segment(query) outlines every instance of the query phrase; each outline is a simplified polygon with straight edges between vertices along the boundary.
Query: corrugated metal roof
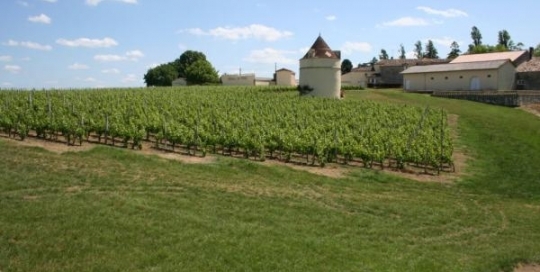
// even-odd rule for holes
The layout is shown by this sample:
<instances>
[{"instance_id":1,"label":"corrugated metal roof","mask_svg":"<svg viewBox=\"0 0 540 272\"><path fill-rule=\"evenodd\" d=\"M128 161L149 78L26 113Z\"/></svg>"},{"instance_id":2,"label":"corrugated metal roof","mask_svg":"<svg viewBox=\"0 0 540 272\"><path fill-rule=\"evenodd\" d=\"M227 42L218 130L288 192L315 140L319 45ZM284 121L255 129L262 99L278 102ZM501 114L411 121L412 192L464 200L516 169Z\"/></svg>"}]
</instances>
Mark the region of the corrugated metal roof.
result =
<instances>
[{"instance_id":1,"label":"corrugated metal roof","mask_svg":"<svg viewBox=\"0 0 540 272\"><path fill-rule=\"evenodd\" d=\"M418 73L439 72L463 71L474 70L486 70L497 69L510 60L496 60L494 61L473 62L463 63L455 63L434 65L418 66L413 66L402 72L402 74L414 74Z\"/></svg>"},{"instance_id":2,"label":"corrugated metal roof","mask_svg":"<svg viewBox=\"0 0 540 272\"><path fill-rule=\"evenodd\" d=\"M487 53L481 54L472 54L460 55L449 63L458 63L475 62L484 61L505 60L509 60L513 62L523 55L529 53L526 51L510 51L506 52Z\"/></svg>"},{"instance_id":3,"label":"corrugated metal roof","mask_svg":"<svg viewBox=\"0 0 540 272\"><path fill-rule=\"evenodd\" d=\"M309 50L304 56L303 59L314 58L327 58L338 59L340 58L328 45L321 36L318 36L318 37L312 46Z\"/></svg>"},{"instance_id":4,"label":"corrugated metal roof","mask_svg":"<svg viewBox=\"0 0 540 272\"><path fill-rule=\"evenodd\" d=\"M533 57L532 59L527 62L525 62L518 66L516 70L518 72L540 72L540 57Z\"/></svg>"}]
</instances>

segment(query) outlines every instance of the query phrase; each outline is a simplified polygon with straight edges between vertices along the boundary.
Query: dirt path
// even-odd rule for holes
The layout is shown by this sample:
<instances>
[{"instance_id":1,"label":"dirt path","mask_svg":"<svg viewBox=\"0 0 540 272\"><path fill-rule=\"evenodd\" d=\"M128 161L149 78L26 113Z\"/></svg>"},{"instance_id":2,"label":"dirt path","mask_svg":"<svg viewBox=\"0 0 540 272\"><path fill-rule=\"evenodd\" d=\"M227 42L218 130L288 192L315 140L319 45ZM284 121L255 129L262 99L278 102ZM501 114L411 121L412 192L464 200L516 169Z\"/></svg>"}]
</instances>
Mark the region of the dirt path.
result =
<instances>
[{"instance_id":1,"label":"dirt path","mask_svg":"<svg viewBox=\"0 0 540 272\"><path fill-rule=\"evenodd\" d=\"M520 109L521 109L528 112L533 114L539 117L540 117L540 104L533 104L529 105L521 106Z\"/></svg>"},{"instance_id":2,"label":"dirt path","mask_svg":"<svg viewBox=\"0 0 540 272\"><path fill-rule=\"evenodd\" d=\"M538 264L518 264L518 265L514 270L514 272L540 272L540 265Z\"/></svg>"}]
</instances>

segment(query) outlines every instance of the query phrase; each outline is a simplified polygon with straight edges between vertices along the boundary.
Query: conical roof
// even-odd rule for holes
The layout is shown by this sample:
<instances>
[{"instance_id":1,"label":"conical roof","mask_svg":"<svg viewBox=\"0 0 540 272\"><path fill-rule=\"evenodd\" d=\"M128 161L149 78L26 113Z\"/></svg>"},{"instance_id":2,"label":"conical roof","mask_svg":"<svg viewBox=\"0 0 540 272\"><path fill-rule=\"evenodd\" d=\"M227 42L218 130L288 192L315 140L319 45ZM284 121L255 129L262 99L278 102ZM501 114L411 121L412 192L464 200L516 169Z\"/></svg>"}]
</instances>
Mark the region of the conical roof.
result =
<instances>
[{"instance_id":1,"label":"conical roof","mask_svg":"<svg viewBox=\"0 0 540 272\"><path fill-rule=\"evenodd\" d=\"M332 50L320 35L318 37L309 50L304 56L303 59L314 58L327 58L338 59L340 58L336 52Z\"/></svg>"}]
</instances>

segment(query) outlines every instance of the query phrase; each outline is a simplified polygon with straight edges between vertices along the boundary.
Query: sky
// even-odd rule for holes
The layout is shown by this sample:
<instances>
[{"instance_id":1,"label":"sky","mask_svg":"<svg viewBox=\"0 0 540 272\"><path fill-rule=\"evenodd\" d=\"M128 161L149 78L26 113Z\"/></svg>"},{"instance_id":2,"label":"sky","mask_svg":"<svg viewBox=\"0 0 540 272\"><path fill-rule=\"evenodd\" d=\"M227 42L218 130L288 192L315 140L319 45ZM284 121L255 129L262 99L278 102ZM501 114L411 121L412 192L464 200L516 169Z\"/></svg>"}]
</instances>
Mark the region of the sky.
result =
<instances>
[{"instance_id":1,"label":"sky","mask_svg":"<svg viewBox=\"0 0 540 272\"><path fill-rule=\"evenodd\" d=\"M342 59L350 59L354 65L367 62L379 55L381 49L385 49L389 55L397 58L402 43L409 57L413 57L414 44L420 40L424 45L429 40L433 41L441 57L447 56L451 42L456 41L464 52L471 42L470 30L475 25L481 32L484 44L497 44L497 32L504 29L509 32L513 41L523 43L525 48L540 44L540 36L535 19L540 8L540 0L491 1L486 0L424 1L420 0L398 1L383 0L375 1L341 0L328 1L260 0L208 0L186 1L162 0L0 0L0 89L24 88L29 89L127 87L145 87L143 77L149 68L175 60L186 50L202 51L219 73L255 73L257 77L271 77L275 69L286 68L298 72L299 61L318 36L322 36L332 49L342 51Z\"/></svg>"}]
</instances>

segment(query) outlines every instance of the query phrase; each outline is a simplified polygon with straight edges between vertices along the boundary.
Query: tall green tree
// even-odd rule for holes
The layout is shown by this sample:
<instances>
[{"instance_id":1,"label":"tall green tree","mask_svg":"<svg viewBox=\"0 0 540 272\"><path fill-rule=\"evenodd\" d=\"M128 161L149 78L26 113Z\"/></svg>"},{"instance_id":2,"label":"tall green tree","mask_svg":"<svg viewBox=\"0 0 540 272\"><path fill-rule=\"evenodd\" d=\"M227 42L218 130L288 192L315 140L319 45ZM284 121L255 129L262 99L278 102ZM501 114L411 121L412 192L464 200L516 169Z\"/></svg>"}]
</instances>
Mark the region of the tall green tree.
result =
<instances>
[{"instance_id":1,"label":"tall green tree","mask_svg":"<svg viewBox=\"0 0 540 272\"><path fill-rule=\"evenodd\" d=\"M400 44L399 54L400 53L399 59L406 59L406 52L404 47L403 44Z\"/></svg>"},{"instance_id":2,"label":"tall green tree","mask_svg":"<svg viewBox=\"0 0 540 272\"><path fill-rule=\"evenodd\" d=\"M451 60L456 58L457 57L458 57L461 52L460 47L459 49L459 44L455 41L453 41L450 47L451 51L449 53L447 57L447 59Z\"/></svg>"},{"instance_id":3,"label":"tall green tree","mask_svg":"<svg viewBox=\"0 0 540 272\"><path fill-rule=\"evenodd\" d=\"M162 64L154 68L149 69L144 76L144 80L147 86L172 86L172 81L177 78L177 72L175 68L170 62L166 64Z\"/></svg>"},{"instance_id":4,"label":"tall green tree","mask_svg":"<svg viewBox=\"0 0 540 272\"><path fill-rule=\"evenodd\" d=\"M378 59L376 57L372 57L374 58L370 61L370 63L372 66L378 62Z\"/></svg>"},{"instance_id":5,"label":"tall green tree","mask_svg":"<svg viewBox=\"0 0 540 272\"><path fill-rule=\"evenodd\" d=\"M215 84L219 82L219 78L218 73L215 69L211 64L211 63L206 60L200 59L190 64L185 70L185 76L187 83L191 85L210 84Z\"/></svg>"},{"instance_id":6,"label":"tall green tree","mask_svg":"<svg viewBox=\"0 0 540 272\"><path fill-rule=\"evenodd\" d=\"M473 41L473 45L476 46L478 46L482 44L482 35L479 29L475 26L473 26L471 32L471 37Z\"/></svg>"},{"instance_id":7,"label":"tall green tree","mask_svg":"<svg viewBox=\"0 0 540 272\"><path fill-rule=\"evenodd\" d=\"M424 56L426 58L433 59L437 59L439 58L437 49L436 49L434 44L432 40L428 40L427 44L426 44Z\"/></svg>"},{"instance_id":8,"label":"tall green tree","mask_svg":"<svg viewBox=\"0 0 540 272\"><path fill-rule=\"evenodd\" d=\"M423 47L421 41L417 41L414 46L415 47L414 52L415 55L417 59L422 59L424 58L423 51Z\"/></svg>"},{"instance_id":9,"label":"tall green tree","mask_svg":"<svg viewBox=\"0 0 540 272\"><path fill-rule=\"evenodd\" d=\"M342 75L349 73L353 69L353 65L351 61L348 59L344 59L341 64L341 71Z\"/></svg>"},{"instance_id":10,"label":"tall green tree","mask_svg":"<svg viewBox=\"0 0 540 272\"><path fill-rule=\"evenodd\" d=\"M381 49L379 56L380 61L381 60L385 60L389 59L389 57L386 50L385 49Z\"/></svg>"},{"instance_id":11,"label":"tall green tree","mask_svg":"<svg viewBox=\"0 0 540 272\"><path fill-rule=\"evenodd\" d=\"M177 71L178 75L178 77L186 77L186 72L185 72L189 66L196 62L200 60L207 60L205 54L198 51L188 50L186 51L180 55L180 57L173 61L173 64Z\"/></svg>"},{"instance_id":12,"label":"tall green tree","mask_svg":"<svg viewBox=\"0 0 540 272\"><path fill-rule=\"evenodd\" d=\"M535 57L540 57L540 42L535 48L533 53Z\"/></svg>"},{"instance_id":13,"label":"tall green tree","mask_svg":"<svg viewBox=\"0 0 540 272\"><path fill-rule=\"evenodd\" d=\"M504 29L498 32L498 45L502 46L503 48L510 49L511 39L511 37L507 30Z\"/></svg>"}]
</instances>

